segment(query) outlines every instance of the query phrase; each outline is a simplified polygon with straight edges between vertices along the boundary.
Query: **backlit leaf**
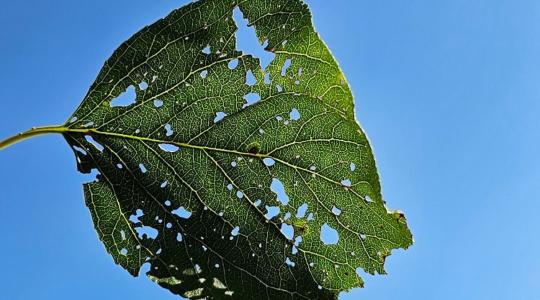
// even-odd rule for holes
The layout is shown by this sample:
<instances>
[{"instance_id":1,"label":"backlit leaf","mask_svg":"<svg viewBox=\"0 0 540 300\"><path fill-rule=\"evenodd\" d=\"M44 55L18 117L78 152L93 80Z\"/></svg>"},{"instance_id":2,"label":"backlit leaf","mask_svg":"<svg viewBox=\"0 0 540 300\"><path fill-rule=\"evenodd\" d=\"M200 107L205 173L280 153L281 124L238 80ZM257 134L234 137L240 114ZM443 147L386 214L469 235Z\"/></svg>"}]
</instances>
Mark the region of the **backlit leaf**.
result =
<instances>
[{"instance_id":1,"label":"backlit leaf","mask_svg":"<svg viewBox=\"0 0 540 300\"><path fill-rule=\"evenodd\" d=\"M170 15L143 29L119 47L105 64L84 100L67 123L64 135L76 154L79 170L86 173L94 169L99 173L96 181L84 185L85 197L98 234L115 261L133 275L137 275L143 264L151 265L147 275L157 283L177 294L194 299L336 299L339 292L364 285L356 270L360 268L371 274L384 274L384 262L392 249L407 247L413 242L403 214L386 210L372 152L366 136L355 120L352 94L343 74L328 49L314 30L308 8L299 0L254 0L250 1L202 0L173 11ZM233 16L240 11L255 31L259 42L274 59L263 68L258 57L238 50L236 44L237 25Z\"/></svg>"}]
</instances>

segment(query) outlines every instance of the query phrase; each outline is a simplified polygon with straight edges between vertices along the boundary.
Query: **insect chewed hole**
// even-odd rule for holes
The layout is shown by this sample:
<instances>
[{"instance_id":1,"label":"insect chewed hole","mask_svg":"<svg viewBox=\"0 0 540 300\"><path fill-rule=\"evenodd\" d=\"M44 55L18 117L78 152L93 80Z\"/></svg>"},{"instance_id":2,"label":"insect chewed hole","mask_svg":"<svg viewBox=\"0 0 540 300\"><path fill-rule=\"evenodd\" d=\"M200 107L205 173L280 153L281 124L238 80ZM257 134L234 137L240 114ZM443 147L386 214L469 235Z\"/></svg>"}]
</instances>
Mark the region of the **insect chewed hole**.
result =
<instances>
[{"instance_id":1,"label":"insect chewed hole","mask_svg":"<svg viewBox=\"0 0 540 300\"><path fill-rule=\"evenodd\" d=\"M351 162L349 167L351 172L354 172L356 169L356 165L355 164Z\"/></svg>"},{"instance_id":2,"label":"insect chewed hole","mask_svg":"<svg viewBox=\"0 0 540 300\"><path fill-rule=\"evenodd\" d=\"M240 199L242 199L244 197L244 193L241 191L237 191L236 196Z\"/></svg>"},{"instance_id":3,"label":"insect chewed hole","mask_svg":"<svg viewBox=\"0 0 540 300\"><path fill-rule=\"evenodd\" d=\"M307 212L308 208L308 204L307 203L303 203L302 205L298 207L296 217L299 218L303 218Z\"/></svg>"},{"instance_id":4,"label":"insect chewed hole","mask_svg":"<svg viewBox=\"0 0 540 300\"><path fill-rule=\"evenodd\" d=\"M166 124L164 127L166 131L166 135L165 133L166 136L171 136L174 132L171 125L170 124Z\"/></svg>"},{"instance_id":5,"label":"insect chewed hole","mask_svg":"<svg viewBox=\"0 0 540 300\"><path fill-rule=\"evenodd\" d=\"M146 90L148 87L148 83L144 81L143 81L139 84L139 88L142 90Z\"/></svg>"},{"instance_id":6,"label":"insect chewed hole","mask_svg":"<svg viewBox=\"0 0 540 300\"><path fill-rule=\"evenodd\" d=\"M293 267L296 265L293 261L292 262L288 256L285 261L285 262L288 266Z\"/></svg>"},{"instance_id":7,"label":"insect chewed hole","mask_svg":"<svg viewBox=\"0 0 540 300\"><path fill-rule=\"evenodd\" d=\"M294 230L293 226L285 223L282 223L281 226L281 231L286 238L290 240L292 240L294 236Z\"/></svg>"},{"instance_id":8,"label":"insect chewed hole","mask_svg":"<svg viewBox=\"0 0 540 300\"><path fill-rule=\"evenodd\" d=\"M139 166L140 169L142 173L146 173L147 171L147 170L144 164L140 163Z\"/></svg>"},{"instance_id":9,"label":"insect chewed hole","mask_svg":"<svg viewBox=\"0 0 540 300\"><path fill-rule=\"evenodd\" d=\"M85 128L89 128L93 126L94 126L95 123L92 121L90 121L86 123L81 126Z\"/></svg>"},{"instance_id":10,"label":"insect chewed hole","mask_svg":"<svg viewBox=\"0 0 540 300\"><path fill-rule=\"evenodd\" d=\"M178 151L179 149L179 147L175 145L166 143L161 143L160 145L159 143L159 148L164 151L173 153Z\"/></svg>"},{"instance_id":11,"label":"insect chewed hole","mask_svg":"<svg viewBox=\"0 0 540 300\"><path fill-rule=\"evenodd\" d=\"M104 148L104 146L99 143L96 141L95 141L93 137L89 135L85 135L85 139L95 147L98 151L103 152Z\"/></svg>"},{"instance_id":12,"label":"insect chewed hole","mask_svg":"<svg viewBox=\"0 0 540 300\"><path fill-rule=\"evenodd\" d=\"M266 166L270 166L269 167L274 165L275 163L274 159L270 158L266 157L268 158L264 158L263 161L263 162Z\"/></svg>"},{"instance_id":13,"label":"insect chewed hole","mask_svg":"<svg viewBox=\"0 0 540 300\"><path fill-rule=\"evenodd\" d=\"M232 70L236 68L238 66L239 62L239 60L238 59L235 59L231 60L228 64L228 68Z\"/></svg>"},{"instance_id":14,"label":"insect chewed hole","mask_svg":"<svg viewBox=\"0 0 540 300\"><path fill-rule=\"evenodd\" d=\"M134 224L136 224L140 222L139 219L141 217L144 215L141 209L137 209L135 212L135 214L130 216L129 219L130 222Z\"/></svg>"},{"instance_id":15,"label":"insect chewed hole","mask_svg":"<svg viewBox=\"0 0 540 300\"><path fill-rule=\"evenodd\" d=\"M176 215L181 218L185 219L189 219L191 217L192 213L183 207L181 207L177 209L172 211L172 213Z\"/></svg>"},{"instance_id":16,"label":"insect chewed hole","mask_svg":"<svg viewBox=\"0 0 540 300\"><path fill-rule=\"evenodd\" d=\"M366 202L371 203L373 202L372 198L368 195L364 195L366 196L364 198Z\"/></svg>"},{"instance_id":17,"label":"insect chewed hole","mask_svg":"<svg viewBox=\"0 0 540 300\"><path fill-rule=\"evenodd\" d=\"M249 93L242 97L246 100L246 104L243 105L243 109L244 108L253 104L257 102L261 99L259 94L257 93Z\"/></svg>"},{"instance_id":18,"label":"insect chewed hole","mask_svg":"<svg viewBox=\"0 0 540 300\"><path fill-rule=\"evenodd\" d=\"M275 217L275 216L279 215L280 211L280 208L277 206L266 206L267 214L264 216L269 220Z\"/></svg>"},{"instance_id":19,"label":"insect chewed hole","mask_svg":"<svg viewBox=\"0 0 540 300\"><path fill-rule=\"evenodd\" d=\"M339 239L339 235L337 231L326 223L324 223L321 227L320 240L326 245L333 245L338 243Z\"/></svg>"},{"instance_id":20,"label":"insect chewed hole","mask_svg":"<svg viewBox=\"0 0 540 300\"><path fill-rule=\"evenodd\" d=\"M341 182L342 185L346 187L351 187L352 183L350 179L343 179Z\"/></svg>"},{"instance_id":21,"label":"insect chewed hole","mask_svg":"<svg viewBox=\"0 0 540 300\"><path fill-rule=\"evenodd\" d=\"M236 48L244 53L251 54L260 60L261 67L263 70L274 60L275 54L269 51L264 50L268 43L268 39L261 45L256 35L255 28L252 26L248 26L248 21L244 17L240 9L237 6L233 11L233 18L236 24L238 29L236 33Z\"/></svg>"},{"instance_id":22,"label":"insect chewed hole","mask_svg":"<svg viewBox=\"0 0 540 300\"><path fill-rule=\"evenodd\" d=\"M291 65L292 64L292 60L290 59L286 59L282 67L281 72L281 76L286 76L286 73L288 69Z\"/></svg>"},{"instance_id":23,"label":"insect chewed hole","mask_svg":"<svg viewBox=\"0 0 540 300\"><path fill-rule=\"evenodd\" d=\"M125 91L115 98L110 101L110 106L113 107L123 107L128 106L135 103L136 99L136 93L134 85L130 85Z\"/></svg>"},{"instance_id":24,"label":"insect chewed hole","mask_svg":"<svg viewBox=\"0 0 540 300\"><path fill-rule=\"evenodd\" d=\"M202 49L202 51L203 53L208 55L209 54L211 53L211 48L208 44L206 47Z\"/></svg>"},{"instance_id":25,"label":"insect chewed hole","mask_svg":"<svg viewBox=\"0 0 540 300\"><path fill-rule=\"evenodd\" d=\"M154 239L158 236L158 230L152 227L148 226L144 226L140 227L135 227L135 229L139 237L139 238L143 239L147 238Z\"/></svg>"},{"instance_id":26,"label":"insect chewed hole","mask_svg":"<svg viewBox=\"0 0 540 300\"><path fill-rule=\"evenodd\" d=\"M250 70L249 69L246 73L246 85L251 86L255 85L257 82L257 81L252 71Z\"/></svg>"},{"instance_id":27,"label":"insect chewed hole","mask_svg":"<svg viewBox=\"0 0 540 300\"><path fill-rule=\"evenodd\" d=\"M300 115L299 111L295 108L293 108L289 114L290 120L296 121L300 119Z\"/></svg>"},{"instance_id":28,"label":"insect chewed hole","mask_svg":"<svg viewBox=\"0 0 540 300\"><path fill-rule=\"evenodd\" d=\"M222 120L223 120L224 117L228 115L227 114L223 112L217 112L215 117L214 119L214 123L216 123Z\"/></svg>"},{"instance_id":29,"label":"insect chewed hole","mask_svg":"<svg viewBox=\"0 0 540 300\"><path fill-rule=\"evenodd\" d=\"M283 184L279 179L275 178L273 178L270 187L271 191L275 193L277 196L277 200L281 202L284 205L288 205L289 199L288 195L286 194L285 189Z\"/></svg>"},{"instance_id":30,"label":"insect chewed hole","mask_svg":"<svg viewBox=\"0 0 540 300\"><path fill-rule=\"evenodd\" d=\"M155 107L158 108L163 106L163 101L158 99L156 99L155 101L154 99L154 103L153 101Z\"/></svg>"},{"instance_id":31,"label":"insect chewed hole","mask_svg":"<svg viewBox=\"0 0 540 300\"><path fill-rule=\"evenodd\" d=\"M233 236L237 236L239 234L240 228L241 227L238 226L234 227L231 231L231 235ZM231 238L232 240L232 237Z\"/></svg>"},{"instance_id":32,"label":"insect chewed hole","mask_svg":"<svg viewBox=\"0 0 540 300\"><path fill-rule=\"evenodd\" d=\"M85 156L87 155L87 154L86 150L78 146L73 145L72 148L76 151L80 153Z\"/></svg>"},{"instance_id":33,"label":"insect chewed hole","mask_svg":"<svg viewBox=\"0 0 540 300\"><path fill-rule=\"evenodd\" d=\"M207 70L203 70L202 72L201 70L200 77L204 79L205 78L208 76L208 72Z\"/></svg>"},{"instance_id":34,"label":"insect chewed hole","mask_svg":"<svg viewBox=\"0 0 540 300\"><path fill-rule=\"evenodd\" d=\"M341 210L335 206L333 206L332 211L333 214L337 216L339 216L341 214Z\"/></svg>"}]
</instances>

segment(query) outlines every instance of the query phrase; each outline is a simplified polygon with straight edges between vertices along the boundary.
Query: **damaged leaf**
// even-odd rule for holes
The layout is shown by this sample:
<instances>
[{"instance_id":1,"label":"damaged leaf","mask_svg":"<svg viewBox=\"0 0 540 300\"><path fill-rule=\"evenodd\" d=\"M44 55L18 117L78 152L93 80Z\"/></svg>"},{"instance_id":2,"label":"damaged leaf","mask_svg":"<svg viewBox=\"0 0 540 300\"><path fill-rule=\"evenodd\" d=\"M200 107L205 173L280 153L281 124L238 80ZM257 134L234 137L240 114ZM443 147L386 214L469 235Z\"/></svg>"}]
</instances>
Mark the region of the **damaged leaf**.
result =
<instances>
[{"instance_id":1,"label":"damaged leaf","mask_svg":"<svg viewBox=\"0 0 540 300\"><path fill-rule=\"evenodd\" d=\"M143 29L121 45L106 62L83 101L64 126L40 130L62 133L74 150L79 170L85 173L97 171L96 181L84 184L84 195L100 238L116 263L136 277L143 264L149 264L148 278L174 293L192 299L337 299L339 292L364 285L357 268L371 274L384 274L384 263L391 250L411 246L412 239L403 213L386 209L372 152L366 136L356 121L351 91L337 63L314 29L308 7L301 0L219 0L200 0L173 11L170 15ZM263 68L260 57L238 50L236 35L238 24L234 17L238 12L255 31L258 42L272 58Z\"/></svg>"}]
</instances>

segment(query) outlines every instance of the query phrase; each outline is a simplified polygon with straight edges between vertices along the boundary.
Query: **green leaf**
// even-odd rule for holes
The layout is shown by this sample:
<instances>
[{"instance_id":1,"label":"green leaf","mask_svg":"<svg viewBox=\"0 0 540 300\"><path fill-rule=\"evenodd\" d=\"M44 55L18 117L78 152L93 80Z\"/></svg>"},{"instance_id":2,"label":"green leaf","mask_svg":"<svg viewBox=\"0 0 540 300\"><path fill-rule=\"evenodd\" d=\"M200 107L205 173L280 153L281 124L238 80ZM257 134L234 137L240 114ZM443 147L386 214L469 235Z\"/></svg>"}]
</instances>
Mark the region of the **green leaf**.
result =
<instances>
[{"instance_id":1,"label":"green leaf","mask_svg":"<svg viewBox=\"0 0 540 300\"><path fill-rule=\"evenodd\" d=\"M403 214L386 210L372 152L366 136L355 120L352 93L337 63L314 29L308 7L299 0L210 1L202 0L173 11L170 15L143 29L119 47L105 64L81 105L62 128L40 130L62 133L73 148L81 172L98 171L97 181L84 184L85 198L100 238L115 261L133 275L137 275L144 264L149 264L148 277L176 294L193 299L337 299L339 292L364 285L356 270L360 268L371 274L384 274L384 262L392 249L408 247L413 242ZM234 11L238 7L255 31L259 40L276 58L263 70L257 57L236 50ZM121 99L133 94L134 99Z\"/></svg>"}]
</instances>

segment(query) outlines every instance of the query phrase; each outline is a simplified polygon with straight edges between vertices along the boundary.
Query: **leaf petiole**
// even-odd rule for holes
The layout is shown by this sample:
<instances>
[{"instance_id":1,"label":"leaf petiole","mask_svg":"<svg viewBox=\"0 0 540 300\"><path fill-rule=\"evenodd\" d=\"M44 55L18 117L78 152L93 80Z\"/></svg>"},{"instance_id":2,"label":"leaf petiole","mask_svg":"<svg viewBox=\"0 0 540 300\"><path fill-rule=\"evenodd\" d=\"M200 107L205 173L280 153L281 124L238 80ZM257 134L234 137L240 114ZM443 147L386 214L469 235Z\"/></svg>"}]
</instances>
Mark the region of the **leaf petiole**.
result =
<instances>
[{"instance_id":1,"label":"leaf petiole","mask_svg":"<svg viewBox=\"0 0 540 300\"><path fill-rule=\"evenodd\" d=\"M56 125L52 126L34 127L33 128L10 137L4 140L0 141L0 151L12 145L29 138L41 135L49 134L54 133L64 133L70 130L69 128L61 125Z\"/></svg>"}]
</instances>

